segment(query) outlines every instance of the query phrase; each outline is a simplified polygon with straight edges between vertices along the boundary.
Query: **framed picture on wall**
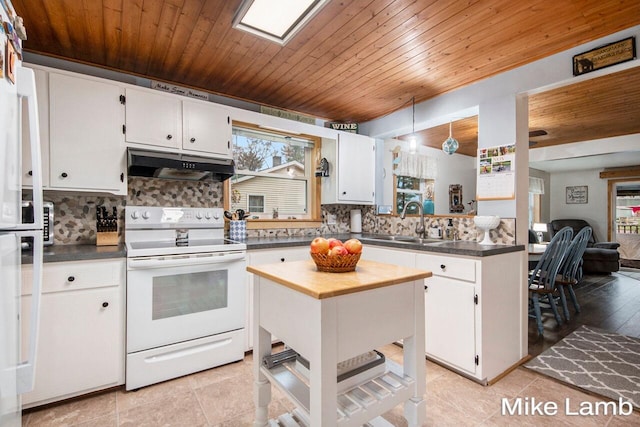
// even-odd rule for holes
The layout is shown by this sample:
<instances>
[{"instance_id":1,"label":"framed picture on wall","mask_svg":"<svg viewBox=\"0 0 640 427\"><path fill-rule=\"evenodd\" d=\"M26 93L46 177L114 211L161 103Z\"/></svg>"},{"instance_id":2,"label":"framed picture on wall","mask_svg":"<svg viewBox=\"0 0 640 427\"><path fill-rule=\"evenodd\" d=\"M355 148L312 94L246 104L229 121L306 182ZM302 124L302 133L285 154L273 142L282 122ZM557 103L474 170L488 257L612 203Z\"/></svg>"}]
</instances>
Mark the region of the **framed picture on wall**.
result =
<instances>
[{"instance_id":1,"label":"framed picture on wall","mask_svg":"<svg viewBox=\"0 0 640 427\"><path fill-rule=\"evenodd\" d=\"M566 186L566 204L584 204L588 203L588 186Z\"/></svg>"}]
</instances>

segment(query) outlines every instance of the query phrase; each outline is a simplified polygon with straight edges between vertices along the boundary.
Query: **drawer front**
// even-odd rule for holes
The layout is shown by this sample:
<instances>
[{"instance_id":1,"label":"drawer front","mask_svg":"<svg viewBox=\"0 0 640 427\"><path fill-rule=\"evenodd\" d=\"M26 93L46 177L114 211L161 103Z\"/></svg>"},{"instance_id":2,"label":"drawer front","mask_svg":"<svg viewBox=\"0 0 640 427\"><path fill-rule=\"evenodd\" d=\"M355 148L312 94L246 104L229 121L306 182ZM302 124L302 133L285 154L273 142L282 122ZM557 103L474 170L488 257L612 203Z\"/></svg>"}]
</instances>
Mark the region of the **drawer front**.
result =
<instances>
[{"instance_id":1,"label":"drawer front","mask_svg":"<svg viewBox=\"0 0 640 427\"><path fill-rule=\"evenodd\" d=\"M273 249L253 251L249 251L249 265L260 265L265 264L285 262L307 260L311 259L309 247L307 246L301 246L299 247L291 248Z\"/></svg>"},{"instance_id":2,"label":"drawer front","mask_svg":"<svg viewBox=\"0 0 640 427\"><path fill-rule=\"evenodd\" d=\"M450 256L417 254L416 268L431 270L434 275L444 277L472 282L476 282L476 277L477 261L469 259L461 258Z\"/></svg>"},{"instance_id":3,"label":"drawer front","mask_svg":"<svg viewBox=\"0 0 640 427\"><path fill-rule=\"evenodd\" d=\"M125 260L94 260L92 261L45 263L43 269L43 293L94 288L113 286L118 286L124 282ZM27 295L31 294L33 271L32 265L25 265L22 269L22 278L23 282L22 291L22 295Z\"/></svg>"}]
</instances>

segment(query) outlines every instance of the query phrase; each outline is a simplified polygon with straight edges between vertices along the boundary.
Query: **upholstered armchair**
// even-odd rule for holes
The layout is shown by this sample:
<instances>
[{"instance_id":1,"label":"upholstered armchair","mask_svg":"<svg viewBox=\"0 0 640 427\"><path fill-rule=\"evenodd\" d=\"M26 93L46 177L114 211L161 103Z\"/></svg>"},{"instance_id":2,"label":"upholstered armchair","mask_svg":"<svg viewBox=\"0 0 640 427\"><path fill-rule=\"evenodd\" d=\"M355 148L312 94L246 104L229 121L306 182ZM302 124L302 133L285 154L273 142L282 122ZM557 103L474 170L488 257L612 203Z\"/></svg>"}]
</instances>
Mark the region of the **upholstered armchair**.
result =
<instances>
[{"instance_id":1,"label":"upholstered armchair","mask_svg":"<svg viewBox=\"0 0 640 427\"><path fill-rule=\"evenodd\" d=\"M617 249L620 245L618 242L598 242L592 233L583 256L583 264L582 269L584 273L604 274L608 274L619 270L620 260L620 255ZM564 227L569 226L573 228L575 236L582 228L590 225L587 221L580 219L559 219L551 221L549 228L550 235L552 236Z\"/></svg>"}]
</instances>

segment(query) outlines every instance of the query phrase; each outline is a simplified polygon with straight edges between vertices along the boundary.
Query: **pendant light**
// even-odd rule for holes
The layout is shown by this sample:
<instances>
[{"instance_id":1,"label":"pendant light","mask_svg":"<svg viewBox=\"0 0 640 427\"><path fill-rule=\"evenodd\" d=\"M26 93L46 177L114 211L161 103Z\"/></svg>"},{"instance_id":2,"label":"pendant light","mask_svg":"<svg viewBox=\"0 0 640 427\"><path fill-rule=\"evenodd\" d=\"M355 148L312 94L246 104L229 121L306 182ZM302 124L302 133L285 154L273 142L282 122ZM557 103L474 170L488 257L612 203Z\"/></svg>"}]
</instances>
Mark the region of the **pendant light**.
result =
<instances>
[{"instance_id":1,"label":"pendant light","mask_svg":"<svg viewBox=\"0 0 640 427\"><path fill-rule=\"evenodd\" d=\"M415 154L417 150L417 139L415 133L415 97L412 97L412 134L408 137L409 147L409 151L411 154Z\"/></svg>"},{"instance_id":2,"label":"pendant light","mask_svg":"<svg viewBox=\"0 0 640 427\"><path fill-rule=\"evenodd\" d=\"M457 140L452 137L452 121L450 121L449 137L443 142L442 147L443 151L448 154L451 155L456 152L456 151L459 147L459 144Z\"/></svg>"}]
</instances>

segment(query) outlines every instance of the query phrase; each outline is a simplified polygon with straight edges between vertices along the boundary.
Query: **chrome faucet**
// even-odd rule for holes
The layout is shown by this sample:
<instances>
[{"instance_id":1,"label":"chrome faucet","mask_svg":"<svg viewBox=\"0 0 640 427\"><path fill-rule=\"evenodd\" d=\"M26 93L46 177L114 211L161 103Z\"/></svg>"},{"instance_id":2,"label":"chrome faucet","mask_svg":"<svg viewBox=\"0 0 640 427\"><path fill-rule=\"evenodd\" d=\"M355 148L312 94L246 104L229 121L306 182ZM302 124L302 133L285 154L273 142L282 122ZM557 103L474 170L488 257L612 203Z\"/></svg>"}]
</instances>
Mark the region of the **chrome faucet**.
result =
<instances>
[{"instance_id":1,"label":"chrome faucet","mask_svg":"<svg viewBox=\"0 0 640 427\"><path fill-rule=\"evenodd\" d=\"M404 220L406 215L406 211L408 207L412 204L416 204L418 208L420 216L420 223L416 227L416 233L422 238L426 238L426 232L424 214L422 204L414 200L407 203L405 205L400 216L400 218Z\"/></svg>"}]
</instances>

